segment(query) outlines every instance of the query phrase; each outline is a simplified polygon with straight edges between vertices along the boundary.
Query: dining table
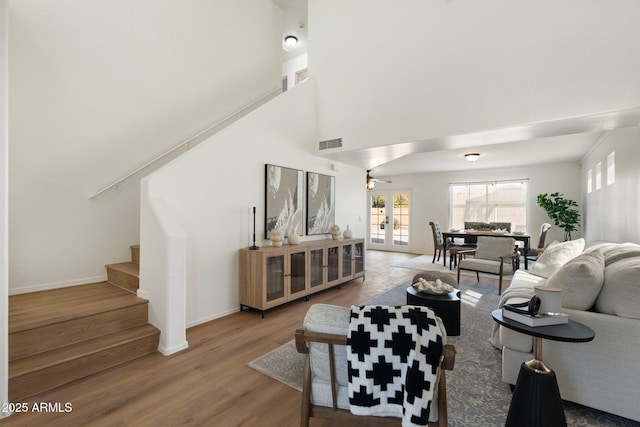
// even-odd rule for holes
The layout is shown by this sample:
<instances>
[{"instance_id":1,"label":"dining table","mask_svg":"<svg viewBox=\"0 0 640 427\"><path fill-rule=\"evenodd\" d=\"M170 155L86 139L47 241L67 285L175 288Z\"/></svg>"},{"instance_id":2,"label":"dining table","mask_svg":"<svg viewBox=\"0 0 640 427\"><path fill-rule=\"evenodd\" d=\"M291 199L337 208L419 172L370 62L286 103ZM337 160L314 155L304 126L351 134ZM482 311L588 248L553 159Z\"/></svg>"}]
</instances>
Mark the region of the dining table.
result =
<instances>
[{"instance_id":1,"label":"dining table","mask_svg":"<svg viewBox=\"0 0 640 427\"><path fill-rule=\"evenodd\" d=\"M444 240L444 257L443 263L446 267L447 251L453 244L453 239L458 238L464 239L465 243L477 243L477 236L509 237L524 243L523 254L527 254L530 247L530 235L525 233L500 232L498 231L460 230L454 231L442 231L442 235ZM524 256L524 263L525 269L528 269L528 261L526 256Z\"/></svg>"}]
</instances>

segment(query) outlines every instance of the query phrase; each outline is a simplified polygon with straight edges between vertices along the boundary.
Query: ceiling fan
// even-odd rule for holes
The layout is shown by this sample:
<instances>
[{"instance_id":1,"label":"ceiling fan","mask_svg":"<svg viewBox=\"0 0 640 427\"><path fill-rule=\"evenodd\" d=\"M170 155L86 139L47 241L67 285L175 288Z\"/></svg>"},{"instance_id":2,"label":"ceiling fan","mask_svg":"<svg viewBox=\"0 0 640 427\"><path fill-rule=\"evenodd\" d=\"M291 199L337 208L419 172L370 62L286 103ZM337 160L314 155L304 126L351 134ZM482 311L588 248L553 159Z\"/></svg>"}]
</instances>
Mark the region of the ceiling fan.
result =
<instances>
[{"instance_id":1,"label":"ceiling fan","mask_svg":"<svg viewBox=\"0 0 640 427\"><path fill-rule=\"evenodd\" d=\"M370 174L371 170L367 170L366 182L366 186L367 190L369 190L373 189L376 182L377 182L391 183L393 181L373 178Z\"/></svg>"}]
</instances>

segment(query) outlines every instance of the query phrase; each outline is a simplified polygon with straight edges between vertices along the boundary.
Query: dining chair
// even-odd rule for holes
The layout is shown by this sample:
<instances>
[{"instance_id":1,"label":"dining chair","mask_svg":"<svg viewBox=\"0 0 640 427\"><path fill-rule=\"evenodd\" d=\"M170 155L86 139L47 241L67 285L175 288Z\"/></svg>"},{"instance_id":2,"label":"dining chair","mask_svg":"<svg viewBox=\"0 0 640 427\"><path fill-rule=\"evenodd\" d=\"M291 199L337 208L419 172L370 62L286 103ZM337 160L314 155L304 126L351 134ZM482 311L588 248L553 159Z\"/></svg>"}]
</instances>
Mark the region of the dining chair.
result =
<instances>
[{"instance_id":1,"label":"dining chair","mask_svg":"<svg viewBox=\"0 0 640 427\"><path fill-rule=\"evenodd\" d=\"M429 223L431 227L434 243L434 255L432 263L436 263L436 255L438 262L443 251L444 253L443 265L446 266L446 250L449 250L450 258L450 268L451 270L451 265L455 263L458 251L461 250L462 246L449 241L445 246L445 240L443 236L441 230L439 221L430 221Z\"/></svg>"},{"instance_id":2,"label":"dining chair","mask_svg":"<svg viewBox=\"0 0 640 427\"><path fill-rule=\"evenodd\" d=\"M546 235L551 226L549 223L543 223L540 228L539 237L537 247L533 248L530 248L524 256L530 261L536 261L539 255L544 251L545 245Z\"/></svg>"}]
</instances>

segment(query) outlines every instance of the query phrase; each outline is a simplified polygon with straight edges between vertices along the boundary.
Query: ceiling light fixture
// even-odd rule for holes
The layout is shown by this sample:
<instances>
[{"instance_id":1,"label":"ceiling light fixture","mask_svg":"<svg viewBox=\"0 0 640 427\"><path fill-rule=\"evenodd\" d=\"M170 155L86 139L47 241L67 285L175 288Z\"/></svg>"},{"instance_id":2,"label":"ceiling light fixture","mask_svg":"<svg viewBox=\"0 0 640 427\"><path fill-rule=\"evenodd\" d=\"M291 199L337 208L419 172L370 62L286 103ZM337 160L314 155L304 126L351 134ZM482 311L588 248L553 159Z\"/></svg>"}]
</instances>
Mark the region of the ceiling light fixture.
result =
<instances>
[{"instance_id":1,"label":"ceiling light fixture","mask_svg":"<svg viewBox=\"0 0 640 427\"><path fill-rule=\"evenodd\" d=\"M468 153L464 155L466 159L470 162L474 162L479 158L480 154L478 153Z\"/></svg>"},{"instance_id":2,"label":"ceiling light fixture","mask_svg":"<svg viewBox=\"0 0 640 427\"><path fill-rule=\"evenodd\" d=\"M369 171L367 171L366 182L366 186L367 190L371 190L374 188L375 184L375 182L373 178L369 175Z\"/></svg>"},{"instance_id":3,"label":"ceiling light fixture","mask_svg":"<svg viewBox=\"0 0 640 427\"><path fill-rule=\"evenodd\" d=\"M293 47L296 46L298 42L298 38L292 35L287 35L284 40L286 45L289 47Z\"/></svg>"}]
</instances>

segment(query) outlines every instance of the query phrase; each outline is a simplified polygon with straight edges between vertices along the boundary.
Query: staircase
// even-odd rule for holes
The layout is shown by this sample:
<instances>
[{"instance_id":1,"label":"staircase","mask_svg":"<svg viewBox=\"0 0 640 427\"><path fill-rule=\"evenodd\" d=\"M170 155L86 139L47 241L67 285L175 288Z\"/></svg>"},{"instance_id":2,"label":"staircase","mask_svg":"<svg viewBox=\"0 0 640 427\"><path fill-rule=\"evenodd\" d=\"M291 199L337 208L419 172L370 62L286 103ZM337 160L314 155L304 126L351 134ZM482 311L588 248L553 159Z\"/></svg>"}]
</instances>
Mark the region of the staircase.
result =
<instances>
[{"instance_id":1,"label":"staircase","mask_svg":"<svg viewBox=\"0 0 640 427\"><path fill-rule=\"evenodd\" d=\"M131 246L131 262L107 265L108 281L47 291L11 296L9 300L9 400L14 402L157 351L160 331L148 323L148 301L137 297L135 293L138 287L139 263L139 246Z\"/></svg>"}]
</instances>

